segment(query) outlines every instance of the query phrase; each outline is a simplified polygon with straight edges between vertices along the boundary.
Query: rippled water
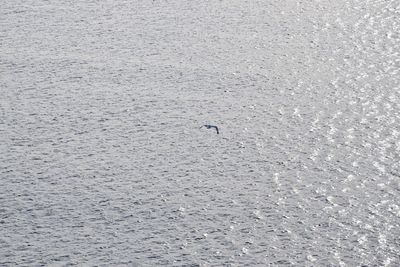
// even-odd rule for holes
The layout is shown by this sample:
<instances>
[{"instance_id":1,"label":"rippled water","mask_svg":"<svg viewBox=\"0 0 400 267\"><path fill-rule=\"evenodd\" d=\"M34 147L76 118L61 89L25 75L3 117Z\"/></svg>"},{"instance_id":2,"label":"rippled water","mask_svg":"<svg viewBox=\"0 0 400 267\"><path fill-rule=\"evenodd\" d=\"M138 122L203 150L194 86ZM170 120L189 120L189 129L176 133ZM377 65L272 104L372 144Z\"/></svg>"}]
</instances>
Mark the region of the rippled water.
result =
<instances>
[{"instance_id":1,"label":"rippled water","mask_svg":"<svg viewBox=\"0 0 400 267\"><path fill-rule=\"evenodd\" d=\"M313 1L238 1L121 0L109 1L3 1L0 15L0 266L76 265L205 266L400 266L400 81L400 6L397 0ZM216 124L221 132L218 136L212 129L198 128L204 124Z\"/></svg>"}]
</instances>

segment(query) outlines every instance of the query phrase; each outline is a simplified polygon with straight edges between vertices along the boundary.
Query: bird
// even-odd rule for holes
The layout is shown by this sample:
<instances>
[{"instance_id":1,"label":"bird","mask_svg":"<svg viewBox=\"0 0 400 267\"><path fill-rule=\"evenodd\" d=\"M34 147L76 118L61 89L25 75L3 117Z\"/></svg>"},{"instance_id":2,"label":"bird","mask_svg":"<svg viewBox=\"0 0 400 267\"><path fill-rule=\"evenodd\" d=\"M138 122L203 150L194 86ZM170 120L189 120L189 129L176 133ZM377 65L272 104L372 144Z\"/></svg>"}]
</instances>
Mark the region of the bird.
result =
<instances>
[{"instance_id":1,"label":"bird","mask_svg":"<svg viewBox=\"0 0 400 267\"><path fill-rule=\"evenodd\" d=\"M217 133L218 134L219 134L219 130L217 126L211 125L204 125L199 128L203 127L207 127L205 128L210 129L215 128L215 129Z\"/></svg>"}]
</instances>

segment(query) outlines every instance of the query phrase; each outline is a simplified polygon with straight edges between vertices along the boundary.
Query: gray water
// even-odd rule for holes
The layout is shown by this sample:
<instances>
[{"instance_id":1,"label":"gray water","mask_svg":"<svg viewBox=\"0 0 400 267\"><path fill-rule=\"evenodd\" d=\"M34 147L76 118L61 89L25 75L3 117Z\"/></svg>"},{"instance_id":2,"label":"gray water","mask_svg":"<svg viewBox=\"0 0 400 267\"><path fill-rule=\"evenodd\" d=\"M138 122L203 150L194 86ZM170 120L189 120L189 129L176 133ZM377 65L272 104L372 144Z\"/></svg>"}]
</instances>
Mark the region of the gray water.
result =
<instances>
[{"instance_id":1,"label":"gray water","mask_svg":"<svg viewBox=\"0 0 400 267\"><path fill-rule=\"evenodd\" d=\"M0 20L0 266L78 265L98 266L400 266L400 260L400 3L396 0L309 0L259 0L181 1L177 0L131 1L126 0L100 1L15 0L1 1ZM200 128L205 123L220 127L219 135L212 129Z\"/></svg>"}]
</instances>

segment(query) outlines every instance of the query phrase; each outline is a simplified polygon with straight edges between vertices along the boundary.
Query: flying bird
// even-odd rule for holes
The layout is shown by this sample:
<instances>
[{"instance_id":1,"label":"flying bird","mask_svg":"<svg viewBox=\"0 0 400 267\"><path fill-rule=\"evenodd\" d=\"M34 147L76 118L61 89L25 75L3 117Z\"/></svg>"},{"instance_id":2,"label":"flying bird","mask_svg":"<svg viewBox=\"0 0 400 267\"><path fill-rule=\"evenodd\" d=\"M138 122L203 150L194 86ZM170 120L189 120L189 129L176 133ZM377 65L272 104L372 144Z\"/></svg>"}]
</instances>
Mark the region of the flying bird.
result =
<instances>
[{"instance_id":1,"label":"flying bird","mask_svg":"<svg viewBox=\"0 0 400 267\"><path fill-rule=\"evenodd\" d=\"M210 129L215 128L215 129L217 133L218 134L219 134L219 130L217 126L211 125L204 125L199 128L203 127L207 127L205 128Z\"/></svg>"}]
</instances>

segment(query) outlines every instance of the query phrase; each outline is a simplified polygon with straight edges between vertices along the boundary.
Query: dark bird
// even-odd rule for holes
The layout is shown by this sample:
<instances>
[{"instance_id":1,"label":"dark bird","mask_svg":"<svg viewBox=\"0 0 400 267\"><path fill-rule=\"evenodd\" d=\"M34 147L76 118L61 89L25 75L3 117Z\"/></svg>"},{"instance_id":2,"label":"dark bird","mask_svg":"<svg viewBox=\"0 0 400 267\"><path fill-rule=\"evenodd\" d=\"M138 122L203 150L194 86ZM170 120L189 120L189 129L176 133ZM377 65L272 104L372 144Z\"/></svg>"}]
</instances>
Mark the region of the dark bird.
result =
<instances>
[{"instance_id":1,"label":"dark bird","mask_svg":"<svg viewBox=\"0 0 400 267\"><path fill-rule=\"evenodd\" d=\"M201 127L207 127L205 128L210 129L215 128L215 129L217 133L218 134L219 134L219 130L217 126L211 125L204 125Z\"/></svg>"}]
</instances>

